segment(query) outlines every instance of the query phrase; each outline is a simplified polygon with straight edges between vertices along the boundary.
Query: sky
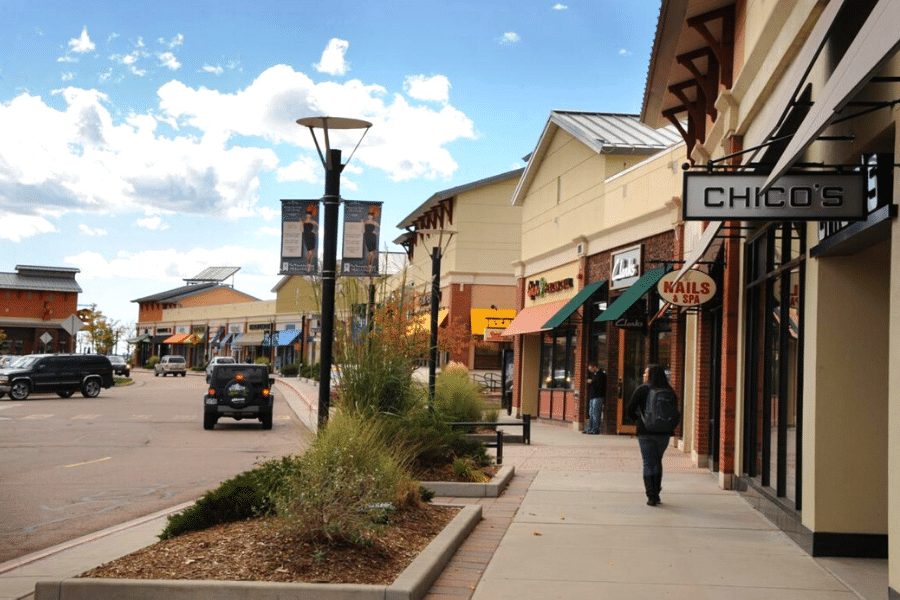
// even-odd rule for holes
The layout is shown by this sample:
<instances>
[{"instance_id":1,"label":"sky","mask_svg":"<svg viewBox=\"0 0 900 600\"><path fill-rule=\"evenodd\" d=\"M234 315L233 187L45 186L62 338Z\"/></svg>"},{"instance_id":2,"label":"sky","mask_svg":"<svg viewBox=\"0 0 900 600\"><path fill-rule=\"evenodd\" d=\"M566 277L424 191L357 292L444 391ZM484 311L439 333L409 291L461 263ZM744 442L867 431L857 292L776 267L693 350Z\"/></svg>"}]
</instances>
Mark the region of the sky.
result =
<instances>
[{"instance_id":1,"label":"sky","mask_svg":"<svg viewBox=\"0 0 900 600\"><path fill-rule=\"evenodd\" d=\"M381 248L397 252L398 224L435 193L522 167L554 109L639 114L660 0L571 0L559 3L541 0L369 0L273 2L189 1L63 3L37 2L0 2L0 272L14 272L17 264L78 268L79 304L93 305L121 325L135 324L138 306L133 300L180 286L209 266L241 267L229 284L262 300L274 299L279 270L281 199L317 199L324 193L324 170L308 130L296 124L298 118L323 115L363 119L373 124L341 176L341 198L383 202ZM359 136L332 135L331 142L347 159Z\"/></svg>"}]
</instances>

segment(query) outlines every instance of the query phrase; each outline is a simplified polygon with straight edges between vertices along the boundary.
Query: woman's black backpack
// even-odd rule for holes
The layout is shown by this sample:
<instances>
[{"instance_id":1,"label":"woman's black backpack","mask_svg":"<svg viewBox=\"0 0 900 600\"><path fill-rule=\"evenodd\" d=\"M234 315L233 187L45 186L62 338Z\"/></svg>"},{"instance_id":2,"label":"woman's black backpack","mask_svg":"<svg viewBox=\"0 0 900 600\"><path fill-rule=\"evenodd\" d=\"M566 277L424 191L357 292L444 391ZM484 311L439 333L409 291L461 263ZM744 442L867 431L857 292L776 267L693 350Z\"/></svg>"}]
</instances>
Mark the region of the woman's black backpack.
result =
<instances>
[{"instance_id":1,"label":"woman's black backpack","mask_svg":"<svg viewBox=\"0 0 900 600\"><path fill-rule=\"evenodd\" d=\"M640 414L645 428L650 433L672 433L680 423L680 416L676 394L670 388L659 388L653 387L649 391L644 411Z\"/></svg>"}]
</instances>

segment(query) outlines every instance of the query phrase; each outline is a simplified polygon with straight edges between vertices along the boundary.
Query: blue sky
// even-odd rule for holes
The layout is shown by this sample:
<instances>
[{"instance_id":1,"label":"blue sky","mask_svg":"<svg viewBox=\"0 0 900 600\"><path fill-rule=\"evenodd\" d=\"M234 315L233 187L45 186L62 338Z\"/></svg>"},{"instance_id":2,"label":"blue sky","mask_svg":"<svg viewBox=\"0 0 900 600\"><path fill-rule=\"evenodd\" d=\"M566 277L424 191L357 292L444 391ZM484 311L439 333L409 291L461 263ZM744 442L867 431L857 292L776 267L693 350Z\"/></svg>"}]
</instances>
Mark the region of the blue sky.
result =
<instances>
[{"instance_id":1,"label":"blue sky","mask_svg":"<svg viewBox=\"0 0 900 600\"><path fill-rule=\"evenodd\" d=\"M321 198L325 176L307 130L295 124L297 117L328 115L366 119L374 124L342 177L343 198L384 202L381 243L389 245L401 232L394 226L434 193L523 166L522 157L532 151L552 109L637 113L640 109L660 0L497 1L443 0L248 2L161 2L0 3L0 271L12 272L19 263L79 268L80 303L93 304L123 324L135 322L138 308L130 300L175 287L208 266L240 266L234 286L261 299L273 299L279 264L281 198ZM338 139L332 143L348 155L356 141Z\"/></svg>"}]
</instances>

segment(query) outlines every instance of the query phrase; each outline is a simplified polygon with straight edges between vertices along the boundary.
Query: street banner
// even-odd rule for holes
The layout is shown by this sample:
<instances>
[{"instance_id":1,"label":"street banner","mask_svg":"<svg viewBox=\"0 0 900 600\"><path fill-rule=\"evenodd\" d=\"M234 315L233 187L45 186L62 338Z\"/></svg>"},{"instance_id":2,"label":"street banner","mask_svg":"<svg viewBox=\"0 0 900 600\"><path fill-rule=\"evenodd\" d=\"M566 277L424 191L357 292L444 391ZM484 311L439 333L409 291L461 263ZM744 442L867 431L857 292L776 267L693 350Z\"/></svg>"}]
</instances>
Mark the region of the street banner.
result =
<instances>
[{"instance_id":1,"label":"street banner","mask_svg":"<svg viewBox=\"0 0 900 600\"><path fill-rule=\"evenodd\" d=\"M365 201L344 201L344 232L341 269L341 276L373 277L379 275L379 238L382 202Z\"/></svg>"},{"instance_id":2,"label":"street banner","mask_svg":"<svg viewBox=\"0 0 900 600\"><path fill-rule=\"evenodd\" d=\"M315 275L319 273L318 248L319 224L319 200L308 200L282 199L282 227L281 266L279 274L284 275Z\"/></svg>"}]
</instances>

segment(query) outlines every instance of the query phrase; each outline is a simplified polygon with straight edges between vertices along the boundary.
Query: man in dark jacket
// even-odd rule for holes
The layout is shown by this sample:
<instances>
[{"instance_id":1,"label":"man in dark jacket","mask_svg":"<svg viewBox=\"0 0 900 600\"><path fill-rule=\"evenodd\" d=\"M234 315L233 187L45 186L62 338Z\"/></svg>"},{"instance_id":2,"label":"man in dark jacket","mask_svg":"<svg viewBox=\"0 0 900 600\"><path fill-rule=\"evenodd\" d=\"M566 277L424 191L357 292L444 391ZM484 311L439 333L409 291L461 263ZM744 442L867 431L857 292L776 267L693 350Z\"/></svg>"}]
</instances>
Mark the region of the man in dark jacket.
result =
<instances>
[{"instance_id":1,"label":"man in dark jacket","mask_svg":"<svg viewBox=\"0 0 900 600\"><path fill-rule=\"evenodd\" d=\"M589 421L584 433L591 434L599 434L602 429L602 418L607 382L606 374L599 368L598 364L593 362L588 365L588 376L587 380L588 384L589 412Z\"/></svg>"}]
</instances>

